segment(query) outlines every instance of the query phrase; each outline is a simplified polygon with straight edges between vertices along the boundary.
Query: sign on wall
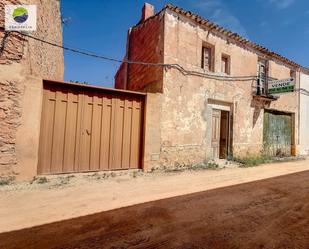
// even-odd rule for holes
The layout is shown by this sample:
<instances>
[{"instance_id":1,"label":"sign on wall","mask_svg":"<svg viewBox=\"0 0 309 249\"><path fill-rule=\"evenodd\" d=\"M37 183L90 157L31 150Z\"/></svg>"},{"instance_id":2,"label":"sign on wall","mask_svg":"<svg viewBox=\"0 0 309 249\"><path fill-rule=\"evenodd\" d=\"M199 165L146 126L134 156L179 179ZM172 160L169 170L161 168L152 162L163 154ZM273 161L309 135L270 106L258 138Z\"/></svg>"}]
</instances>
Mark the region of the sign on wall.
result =
<instances>
[{"instance_id":1,"label":"sign on wall","mask_svg":"<svg viewBox=\"0 0 309 249\"><path fill-rule=\"evenodd\" d=\"M35 31L36 29L37 13L37 9L36 5L5 5L5 30L10 31Z\"/></svg>"},{"instance_id":2,"label":"sign on wall","mask_svg":"<svg viewBox=\"0 0 309 249\"><path fill-rule=\"evenodd\" d=\"M277 80L269 81L268 84L268 94L278 94L282 93L293 92L295 88L295 83L294 78L287 78L289 79Z\"/></svg>"}]
</instances>

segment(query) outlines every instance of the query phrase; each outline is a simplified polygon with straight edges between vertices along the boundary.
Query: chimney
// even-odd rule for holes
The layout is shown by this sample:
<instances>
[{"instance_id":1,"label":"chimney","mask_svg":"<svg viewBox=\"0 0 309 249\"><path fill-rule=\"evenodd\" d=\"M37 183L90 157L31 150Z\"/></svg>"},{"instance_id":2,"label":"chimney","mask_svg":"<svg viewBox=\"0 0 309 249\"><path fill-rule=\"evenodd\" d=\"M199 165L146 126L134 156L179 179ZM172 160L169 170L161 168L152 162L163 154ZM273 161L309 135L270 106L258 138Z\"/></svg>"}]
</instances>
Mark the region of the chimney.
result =
<instances>
[{"instance_id":1,"label":"chimney","mask_svg":"<svg viewBox=\"0 0 309 249\"><path fill-rule=\"evenodd\" d=\"M142 8L142 13L141 22L145 21L145 20L154 15L154 6L148 3L144 3L143 10Z\"/></svg>"}]
</instances>

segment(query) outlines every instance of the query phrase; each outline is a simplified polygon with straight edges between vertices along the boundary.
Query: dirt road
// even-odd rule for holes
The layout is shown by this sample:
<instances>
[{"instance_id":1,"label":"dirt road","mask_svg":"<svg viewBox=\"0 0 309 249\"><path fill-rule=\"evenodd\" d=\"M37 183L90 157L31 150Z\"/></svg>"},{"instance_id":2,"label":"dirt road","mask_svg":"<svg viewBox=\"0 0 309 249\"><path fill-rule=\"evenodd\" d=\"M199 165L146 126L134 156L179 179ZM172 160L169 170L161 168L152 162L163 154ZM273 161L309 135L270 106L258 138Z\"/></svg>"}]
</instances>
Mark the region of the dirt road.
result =
<instances>
[{"instance_id":1,"label":"dirt road","mask_svg":"<svg viewBox=\"0 0 309 249\"><path fill-rule=\"evenodd\" d=\"M67 175L54 178L43 184L35 183L31 184L29 183L5 186L0 188L0 233L13 231L59 221L66 220L101 212L167 198L200 192L213 189L294 173L309 170L309 162L304 160L299 161L262 165L257 167L247 168L227 168L219 170L210 170L175 172L170 173L164 172L157 172L146 174L139 174L135 177L130 173L118 172L125 175L107 178L102 176L103 172L85 175L84 174L72 176Z\"/></svg>"},{"instance_id":2,"label":"dirt road","mask_svg":"<svg viewBox=\"0 0 309 249\"><path fill-rule=\"evenodd\" d=\"M0 234L0 248L7 249L17 248L38 249L61 248L82 249L109 248L243 248L309 248L309 171L288 175L265 180L191 194L147 203L105 212L9 233Z\"/></svg>"}]
</instances>

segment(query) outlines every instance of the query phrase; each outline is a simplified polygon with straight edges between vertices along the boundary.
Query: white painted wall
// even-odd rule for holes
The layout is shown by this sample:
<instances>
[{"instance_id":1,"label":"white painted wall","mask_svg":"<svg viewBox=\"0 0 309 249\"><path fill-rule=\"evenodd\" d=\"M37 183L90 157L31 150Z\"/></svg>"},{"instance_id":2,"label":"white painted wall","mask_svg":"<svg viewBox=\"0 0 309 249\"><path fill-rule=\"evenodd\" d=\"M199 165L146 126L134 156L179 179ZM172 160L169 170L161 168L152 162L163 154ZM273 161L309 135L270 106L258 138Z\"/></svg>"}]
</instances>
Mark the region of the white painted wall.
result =
<instances>
[{"instance_id":1,"label":"white painted wall","mask_svg":"<svg viewBox=\"0 0 309 249\"><path fill-rule=\"evenodd\" d=\"M304 155L309 154L309 96L304 94L303 95L301 90L300 99L300 154ZM307 90L309 94L309 74L307 74L301 73L300 78L300 88L303 89Z\"/></svg>"}]
</instances>

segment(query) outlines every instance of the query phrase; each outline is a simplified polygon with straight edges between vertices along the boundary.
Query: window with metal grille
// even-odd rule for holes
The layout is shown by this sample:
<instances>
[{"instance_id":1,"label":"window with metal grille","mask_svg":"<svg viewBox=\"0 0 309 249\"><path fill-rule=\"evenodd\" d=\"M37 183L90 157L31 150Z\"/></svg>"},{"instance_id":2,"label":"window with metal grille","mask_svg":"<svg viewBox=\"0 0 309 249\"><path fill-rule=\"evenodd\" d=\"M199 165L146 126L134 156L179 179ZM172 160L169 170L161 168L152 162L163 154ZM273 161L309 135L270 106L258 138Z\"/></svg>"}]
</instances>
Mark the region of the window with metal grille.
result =
<instances>
[{"instance_id":1,"label":"window with metal grille","mask_svg":"<svg viewBox=\"0 0 309 249\"><path fill-rule=\"evenodd\" d=\"M268 61L264 59L259 59L258 62L258 76L257 93L258 95L263 94L261 95L266 95L267 91L267 86L268 68Z\"/></svg>"}]
</instances>

